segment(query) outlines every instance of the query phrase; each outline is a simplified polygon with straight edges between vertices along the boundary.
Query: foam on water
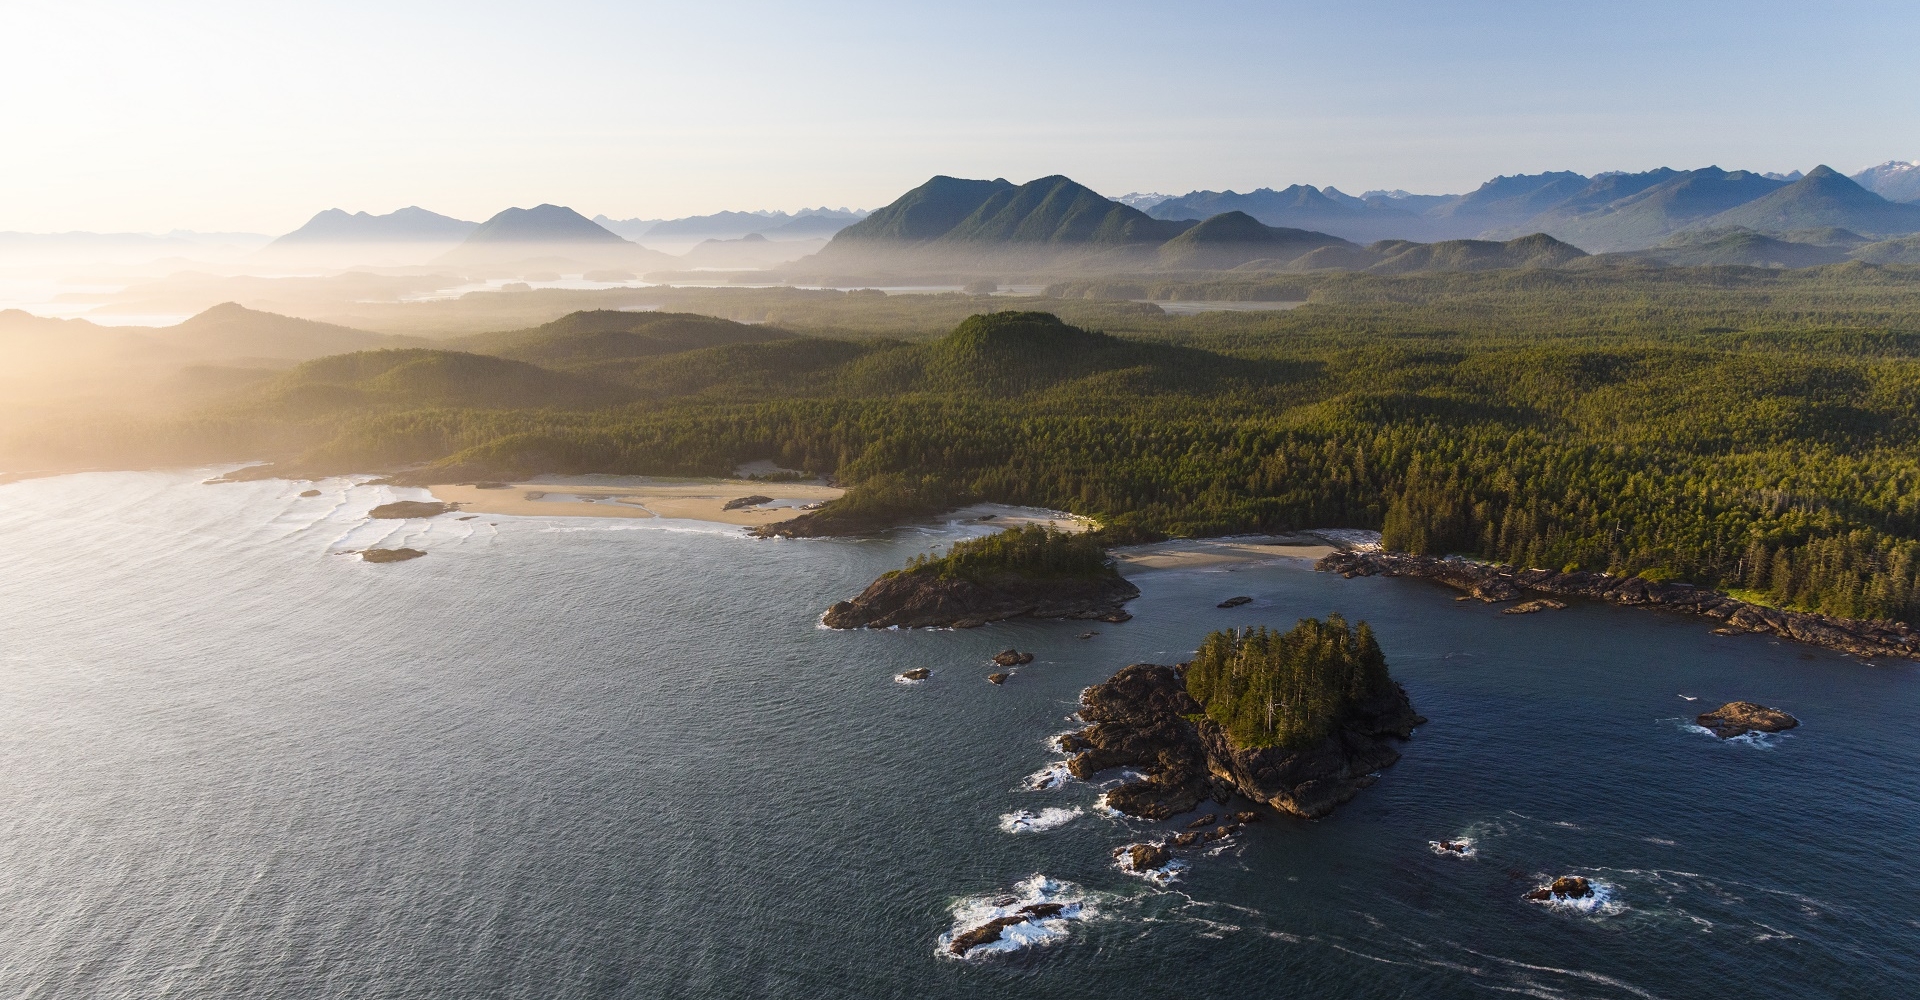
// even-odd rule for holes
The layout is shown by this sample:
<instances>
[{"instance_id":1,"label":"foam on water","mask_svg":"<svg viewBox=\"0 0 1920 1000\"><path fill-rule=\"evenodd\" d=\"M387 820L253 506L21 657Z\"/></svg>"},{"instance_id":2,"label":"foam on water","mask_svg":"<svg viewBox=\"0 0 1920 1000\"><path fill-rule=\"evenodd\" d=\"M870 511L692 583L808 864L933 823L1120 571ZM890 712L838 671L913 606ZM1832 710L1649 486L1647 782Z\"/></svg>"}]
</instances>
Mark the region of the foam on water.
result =
<instances>
[{"instance_id":1,"label":"foam on water","mask_svg":"<svg viewBox=\"0 0 1920 1000\"><path fill-rule=\"evenodd\" d=\"M1578 898L1551 897L1545 900L1526 900L1531 904L1549 909L1586 915L1612 917L1627 912L1628 906L1616 898L1618 894L1616 885L1588 876L1589 896ZM1546 885L1553 880L1553 876L1543 876L1540 885Z\"/></svg>"},{"instance_id":2,"label":"foam on water","mask_svg":"<svg viewBox=\"0 0 1920 1000\"><path fill-rule=\"evenodd\" d=\"M1064 761L1053 763L1023 778L1022 788L1031 791L1046 790L1060 788L1074 780L1073 776Z\"/></svg>"},{"instance_id":3,"label":"foam on water","mask_svg":"<svg viewBox=\"0 0 1920 1000\"><path fill-rule=\"evenodd\" d=\"M999 893L962 898L951 907L952 926L936 940L936 954L947 959L979 960L994 955L1002 955L1035 947L1056 945L1068 939L1073 924L1097 916L1097 909L1078 884L1036 874L1015 884L1010 893ZM1028 920L1004 928L998 940L972 947L964 956L954 956L950 947L955 937L999 919L1016 915L1025 907L1045 903L1062 904L1060 912L1052 917Z\"/></svg>"},{"instance_id":4,"label":"foam on water","mask_svg":"<svg viewBox=\"0 0 1920 1000\"><path fill-rule=\"evenodd\" d=\"M1048 807L1039 811L1019 810L1001 815L998 828L1007 833L1028 833L1049 831L1065 825L1084 814L1084 810L1078 807Z\"/></svg>"}]
</instances>

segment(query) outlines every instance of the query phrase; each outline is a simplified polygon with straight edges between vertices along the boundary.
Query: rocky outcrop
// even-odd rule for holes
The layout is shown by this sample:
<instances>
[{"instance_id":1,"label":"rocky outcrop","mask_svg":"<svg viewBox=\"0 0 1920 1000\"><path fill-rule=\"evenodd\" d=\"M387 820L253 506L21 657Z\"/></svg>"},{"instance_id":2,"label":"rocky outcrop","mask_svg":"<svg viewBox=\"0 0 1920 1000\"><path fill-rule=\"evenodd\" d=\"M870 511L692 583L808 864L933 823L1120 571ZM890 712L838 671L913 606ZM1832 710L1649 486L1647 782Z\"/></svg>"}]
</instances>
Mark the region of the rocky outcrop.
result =
<instances>
[{"instance_id":1,"label":"rocky outcrop","mask_svg":"<svg viewBox=\"0 0 1920 1000\"><path fill-rule=\"evenodd\" d=\"M1573 900L1589 898L1593 895L1591 885L1586 878L1579 876L1564 876L1555 879L1550 885L1537 888L1528 893L1526 899L1533 901Z\"/></svg>"},{"instance_id":2,"label":"rocky outcrop","mask_svg":"<svg viewBox=\"0 0 1920 1000\"><path fill-rule=\"evenodd\" d=\"M1229 598L1217 604L1217 608L1226 609L1242 606L1251 603L1253 599L1250 596L1242 595Z\"/></svg>"},{"instance_id":3,"label":"rocky outcrop","mask_svg":"<svg viewBox=\"0 0 1920 1000\"><path fill-rule=\"evenodd\" d=\"M377 506L370 510L368 516L375 519L403 519L428 518L460 509L458 504L435 501L398 501Z\"/></svg>"},{"instance_id":4,"label":"rocky outcrop","mask_svg":"<svg viewBox=\"0 0 1920 1000\"><path fill-rule=\"evenodd\" d=\"M1375 772L1397 761L1400 753L1387 741L1409 738L1414 727L1427 721L1413 712L1404 690L1395 685L1390 694L1363 705L1324 741L1304 749L1238 747L1215 722L1200 715L1201 707L1187 692L1180 667L1137 663L1083 692L1080 715L1092 725L1061 740L1062 746L1074 754L1067 767L1083 781L1106 769L1125 766L1140 770L1146 776L1107 792L1106 805L1126 814L1160 820L1189 811L1210 796L1224 803L1234 792L1307 819L1323 816L1373 782ZM1215 820L1211 815L1189 826L1207 826Z\"/></svg>"},{"instance_id":5,"label":"rocky outcrop","mask_svg":"<svg viewBox=\"0 0 1920 1000\"><path fill-rule=\"evenodd\" d=\"M898 677L905 680L913 681L924 680L929 677L931 672L929 668L920 667L922 668L914 668L901 672Z\"/></svg>"},{"instance_id":6,"label":"rocky outcrop","mask_svg":"<svg viewBox=\"0 0 1920 1000\"><path fill-rule=\"evenodd\" d=\"M1568 607L1564 602L1548 598L1542 598L1524 602L1502 610L1503 614L1514 615L1531 614L1549 610L1559 610Z\"/></svg>"},{"instance_id":7,"label":"rocky outcrop","mask_svg":"<svg viewBox=\"0 0 1920 1000\"><path fill-rule=\"evenodd\" d=\"M1902 622L1855 620L1762 607L1737 600L1719 592L1682 583L1664 582L1587 571L1565 572L1472 562L1460 559L1381 552L1337 552L1320 559L1315 568L1349 577L1375 575L1431 579L1489 601L1513 600L1523 591L1562 597L1585 597L1614 603L1699 614L1720 621L1719 633L1740 632L1770 634L1867 658L1897 657L1920 660L1920 634Z\"/></svg>"},{"instance_id":8,"label":"rocky outcrop","mask_svg":"<svg viewBox=\"0 0 1920 1000\"><path fill-rule=\"evenodd\" d=\"M1134 843L1115 849L1115 856L1122 860L1123 865L1135 872L1147 872L1159 869L1168 864L1172 857L1171 853L1165 845L1154 843Z\"/></svg>"},{"instance_id":9,"label":"rocky outcrop","mask_svg":"<svg viewBox=\"0 0 1920 1000\"><path fill-rule=\"evenodd\" d=\"M747 508L773 502L773 498L762 495L753 495L745 497L737 498L726 502L723 506L723 511L729 511Z\"/></svg>"},{"instance_id":10,"label":"rocky outcrop","mask_svg":"<svg viewBox=\"0 0 1920 1000\"><path fill-rule=\"evenodd\" d=\"M948 945L952 955L963 956L973 948L999 940L1006 928L1029 922L1043 920L1057 916L1066 908L1062 903L1037 903L1025 906L1013 914L995 919L954 936Z\"/></svg>"},{"instance_id":11,"label":"rocky outcrop","mask_svg":"<svg viewBox=\"0 0 1920 1000\"><path fill-rule=\"evenodd\" d=\"M1279 747L1244 748L1235 746L1224 729L1208 718L1196 723L1212 773L1233 785L1242 795L1285 812L1312 819L1327 815L1374 781L1378 771L1398 761L1400 754L1390 741L1410 739L1414 727L1427 721L1414 712L1405 691L1396 684L1382 697L1359 706L1330 736L1304 750Z\"/></svg>"},{"instance_id":12,"label":"rocky outcrop","mask_svg":"<svg viewBox=\"0 0 1920 1000\"><path fill-rule=\"evenodd\" d=\"M1124 603L1139 596L1139 589L1114 572L1091 577L1035 578L1007 573L984 582L961 578L945 578L933 573L897 572L879 578L856 598L833 605L822 619L830 628L941 627L968 627L1012 618L1093 619L1119 623L1131 617L1123 608Z\"/></svg>"},{"instance_id":13,"label":"rocky outcrop","mask_svg":"<svg viewBox=\"0 0 1920 1000\"><path fill-rule=\"evenodd\" d=\"M997 665L1007 667L1023 665L1033 661L1035 654L1028 652L1023 652L1010 648L994 655L991 659Z\"/></svg>"},{"instance_id":14,"label":"rocky outcrop","mask_svg":"<svg viewBox=\"0 0 1920 1000\"><path fill-rule=\"evenodd\" d=\"M1003 672L997 672L988 674L987 679L991 684L998 686L1002 685L1010 678L1011 674Z\"/></svg>"},{"instance_id":15,"label":"rocky outcrop","mask_svg":"<svg viewBox=\"0 0 1920 1000\"><path fill-rule=\"evenodd\" d=\"M1795 717L1783 711L1749 702L1738 701L1728 703L1710 712L1696 716L1696 724L1711 729L1719 737L1726 739L1752 732L1776 733L1794 728L1799 724Z\"/></svg>"}]
</instances>

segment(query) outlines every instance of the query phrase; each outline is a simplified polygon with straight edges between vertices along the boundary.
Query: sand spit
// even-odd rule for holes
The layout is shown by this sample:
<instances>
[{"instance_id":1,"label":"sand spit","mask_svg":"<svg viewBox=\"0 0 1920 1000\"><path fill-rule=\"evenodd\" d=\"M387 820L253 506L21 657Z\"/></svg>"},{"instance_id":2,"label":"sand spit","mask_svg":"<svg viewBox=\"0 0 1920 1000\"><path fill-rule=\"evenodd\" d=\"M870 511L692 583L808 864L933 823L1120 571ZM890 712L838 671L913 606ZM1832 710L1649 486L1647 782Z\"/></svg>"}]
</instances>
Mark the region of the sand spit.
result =
<instances>
[{"instance_id":1,"label":"sand spit","mask_svg":"<svg viewBox=\"0 0 1920 1000\"><path fill-rule=\"evenodd\" d=\"M845 490L816 483L780 483L747 480L683 479L591 475L578 477L541 477L532 481L501 484L442 484L429 487L434 496L468 511L495 515L688 519L752 527L790 519L809 506L842 496ZM727 509L728 503L748 497L768 497L771 502Z\"/></svg>"},{"instance_id":2,"label":"sand spit","mask_svg":"<svg viewBox=\"0 0 1920 1000\"><path fill-rule=\"evenodd\" d=\"M1211 539L1183 539L1114 549L1113 554L1122 572L1170 569L1208 569L1263 562L1279 558L1294 558L1317 560L1345 547L1312 531L1281 535L1239 536Z\"/></svg>"}]
</instances>

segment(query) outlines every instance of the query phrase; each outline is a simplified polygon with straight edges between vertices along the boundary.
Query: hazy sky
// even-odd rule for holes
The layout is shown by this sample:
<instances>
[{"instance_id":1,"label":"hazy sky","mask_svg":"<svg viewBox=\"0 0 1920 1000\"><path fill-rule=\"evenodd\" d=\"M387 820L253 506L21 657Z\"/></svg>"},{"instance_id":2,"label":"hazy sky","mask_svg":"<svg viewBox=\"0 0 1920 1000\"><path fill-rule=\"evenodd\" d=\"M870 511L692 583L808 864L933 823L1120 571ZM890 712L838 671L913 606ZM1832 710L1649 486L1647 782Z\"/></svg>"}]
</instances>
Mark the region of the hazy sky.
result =
<instances>
[{"instance_id":1,"label":"hazy sky","mask_svg":"<svg viewBox=\"0 0 1920 1000\"><path fill-rule=\"evenodd\" d=\"M1435 192L1467 190L1495 173L1703 166L1785 171L1826 162L1848 173L1891 158L1920 160L1920 3L1607 2L1015 3L526 3L0 0L0 122L9 140L0 162L0 231L223 229L284 232L324 207L383 212L409 203L475 220L504 207L549 201L619 217L675 216L729 209L880 205L934 173L1022 180L1062 172L1107 193L1312 184Z\"/></svg>"}]
</instances>

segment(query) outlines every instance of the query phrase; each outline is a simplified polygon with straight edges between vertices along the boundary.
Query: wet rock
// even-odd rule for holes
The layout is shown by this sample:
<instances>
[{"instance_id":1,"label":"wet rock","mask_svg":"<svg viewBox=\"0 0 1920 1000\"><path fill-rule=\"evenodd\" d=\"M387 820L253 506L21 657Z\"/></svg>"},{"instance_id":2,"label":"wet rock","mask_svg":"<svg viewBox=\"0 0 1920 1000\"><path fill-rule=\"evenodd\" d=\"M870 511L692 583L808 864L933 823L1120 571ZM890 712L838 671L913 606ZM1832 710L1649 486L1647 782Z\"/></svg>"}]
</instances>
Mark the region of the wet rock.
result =
<instances>
[{"instance_id":1,"label":"wet rock","mask_svg":"<svg viewBox=\"0 0 1920 1000\"><path fill-rule=\"evenodd\" d=\"M930 676L930 669L922 667L910 669L902 672L897 676L907 680L923 680Z\"/></svg>"},{"instance_id":2,"label":"wet rock","mask_svg":"<svg viewBox=\"0 0 1920 1000\"><path fill-rule=\"evenodd\" d=\"M761 495L753 495L730 500L723 505L723 510L728 511L751 507L773 502L774 498Z\"/></svg>"},{"instance_id":3,"label":"wet rock","mask_svg":"<svg viewBox=\"0 0 1920 1000\"><path fill-rule=\"evenodd\" d=\"M476 489L487 490L502 490L512 488L512 484L503 482L480 482L474 484Z\"/></svg>"},{"instance_id":4,"label":"wet rock","mask_svg":"<svg viewBox=\"0 0 1920 1000\"><path fill-rule=\"evenodd\" d=\"M1243 824L1248 824L1260 821L1260 816L1257 812L1251 811L1241 811L1236 813L1232 816L1235 822Z\"/></svg>"},{"instance_id":5,"label":"wet rock","mask_svg":"<svg viewBox=\"0 0 1920 1000\"><path fill-rule=\"evenodd\" d=\"M1118 622L1130 619L1120 605L1139 596L1139 589L1116 573L1081 578L1043 579L1007 574L984 581L959 578L943 578L931 573L898 572L879 578L857 597L834 604L822 619L830 628L941 627L965 628L1019 617L1096 620Z\"/></svg>"},{"instance_id":6,"label":"wet rock","mask_svg":"<svg viewBox=\"0 0 1920 1000\"><path fill-rule=\"evenodd\" d=\"M1710 712L1696 716L1697 724L1710 729L1723 739L1754 732L1775 733L1798 727L1798 719L1783 711L1743 700L1728 703Z\"/></svg>"},{"instance_id":7,"label":"wet rock","mask_svg":"<svg viewBox=\"0 0 1920 1000\"><path fill-rule=\"evenodd\" d=\"M357 553L363 561L371 563L388 563L405 561L422 557L427 553L411 548L374 548L362 550Z\"/></svg>"},{"instance_id":8,"label":"wet rock","mask_svg":"<svg viewBox=\"0 0 1920 1000\"><path fill-rule=\"evenodd\" d=\"M1547 598L1542 598L1528 601L1502 610L1501 613L1511 615L1530 614L1548 610L1555 610L1564 609L1567 605L1563 602Z\"/></svg>"},{"instance_id":9,"label":"wet rock","mask_svg":"<svg viewBox=\"0 0 1920 1000\"><path fill-rule=\"evenodd\" d=\"M1032 652L1023 652L1010 648L996 654L991 658L994 663L1000 666L1010 667L1031 663L1035 658Z\"/></svg>"},{"instance_id":10,"label":"wet rock","mask_svg":"<svg viewBox=\"0 0 1920 1000\"><path fill-rule=\"evenodd\" d=\"M1241 828L1236 824L1226 824L1206 831L1202 839L1207 842L1216 842L1227 838L1237 832Z\"/></svg>"},{"instance_id":11,"label":"wet rock","mask_svg":"<svg viewBox=\"0 0 1920 1000\"><path fill-rule=\"evenodd\" d=\"M1197 829L1212 825L1218 820L1218 816L1213 813L1208 813L1186 824L1187 829Z\"/></svg>"},{"instance_id":12,"label":"wet rock","mask_svg":"<svg viewBox=\"0 0 1920 1000\"><path fill-rule=\"evenodd\" d=\"M1198 832L1183 832L1172 835L1172 842L1176 845L1182 847L1191 847L1201 842L1202 834Z\"/></svg>"},{"instance_id":13,"label":"wet rock","mask_svg":"<svg viewBox=\"0 0 1920 1000\"><path fill-rule=\"evenodd\" d=\"M1437 841L1430 843L1435 850L1445 853L1464 855L1469 851L1470 845L1464 841Z\"/></svg>"},{"instance_id":14,"label":"wet rock","mask_svg":"<svg viewBox=\"0 0 1920 1000\"><path fill-rule=\"evenodd\" d=\"M1166 865L1171 859L1171 853L1165 846L1155 843L1134 843L1115 850L1116 857L1122 858L1129 869L1136 872L1154 871Z\"/></svg>"},{"instance_id":15,"label":"wet rock","mask_svg":"<svg viewBox=\"0 0 1920 1000\"><path fill-rule=\"evenodd\" d=\"M322 495L320 490L316 489L308 489L300 493L299 496L305 498L317 497Z\"/></svg>"},{"instance_id":16,"label":"wet rock","mask_svg":"<svg viewBox=\"0 0 1920 1000\"><path fill-rule=\"evenodd\" d=\"M1095 631L1088 631L1077 636L1078 639L1085 640L1090 639L1099 633Z\"/></svg>"},{"instance_id":17,"label":"wet rock","mask_svg":"<svg viewBox=\"0 0 1920 1000\"><path fill-rule=\"evenodd\" d=\"M1249 596L1242 595L1229 598L1217 604L1217 607L1222 609L1238 607L1251 603L1253 599Z\"/></svg>"},{"instance_id":18,"label":"wet rock","mask_svg":"<svg viewBox=\"0 0 1920 1000\"><path fill-rule=\"evenodd\" d=\"M963 956L973 948L1000 940L1005 929L1019 924L1051 918L1062 912L1064 905L1057 903L1039 903L1026 906L1014 914L992 920L980 926L955 935L949 945L950 952L957 956Z\"/></svg>"},{"instance_id":19,"label":"wet rock","mask_svg":"<svg viewBox=\"0 0 1920 1000\"><path fill-rule=\"evenodd\" d=\"M987 680L994 685L1002 685L1010 678L1011 674L1003 672L988 674Z\"/></svg>"},{"instance_id":20,"label":"wet rock","mask_svg":"<svg viewBox=\"0 0 1920 1000\"><path fill-rule=\"evenodd\" d=\"M460 505L435 501L398 501L377 506L370 510L368 516L375 519L403 519L428 518L457 510Z\"/></svg>"},{"instance_id":21,"label":"wet rock","mask_svg":"<svg viewBox=\"0 0 1920 1000\"><path fill-rule=\"evenodd\" d=\"M1582 876L1564 876L1555 879L1550 885L1537 888L1528 893L1526 899L1534 901L1571 900L1590 898L1593 894L1589 881Z\"/></svg>"}]
</instances>

